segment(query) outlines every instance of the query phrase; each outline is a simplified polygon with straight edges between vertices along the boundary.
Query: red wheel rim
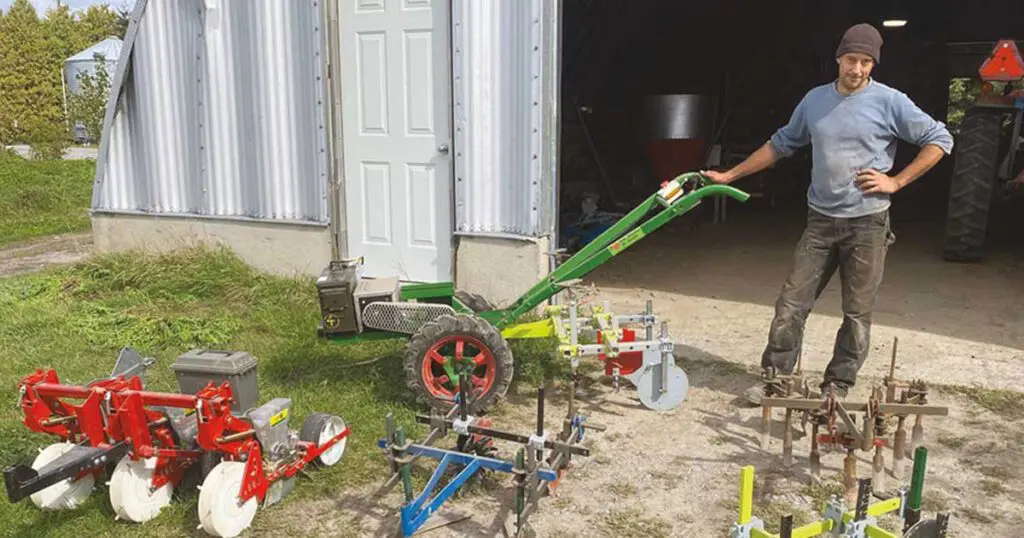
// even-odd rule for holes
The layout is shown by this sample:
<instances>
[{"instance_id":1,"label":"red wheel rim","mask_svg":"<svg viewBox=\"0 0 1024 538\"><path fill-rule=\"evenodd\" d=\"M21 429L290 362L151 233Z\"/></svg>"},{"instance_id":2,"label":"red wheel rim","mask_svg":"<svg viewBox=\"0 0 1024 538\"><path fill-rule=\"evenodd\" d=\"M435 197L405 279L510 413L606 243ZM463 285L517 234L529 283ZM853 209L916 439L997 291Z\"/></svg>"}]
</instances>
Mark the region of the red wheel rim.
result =
<instances>
[{"instance_id":1,"label":"red wheel rim","mask_svg":"<svg viewBox=\"0 0 1024 538\"><path fill-rule=\"evenodd\" d=\"M470 371L469 379L472 392L479 395L488 392L493 385L496 373L495 360L490 348L477 338L466 335L451 335L443 338L434 343L427 351L423 360L421 373L425 388L432 397L454 401L454 396L457 391L457 380L452 378L449 372Z\"/></svg>"}]
</instances>

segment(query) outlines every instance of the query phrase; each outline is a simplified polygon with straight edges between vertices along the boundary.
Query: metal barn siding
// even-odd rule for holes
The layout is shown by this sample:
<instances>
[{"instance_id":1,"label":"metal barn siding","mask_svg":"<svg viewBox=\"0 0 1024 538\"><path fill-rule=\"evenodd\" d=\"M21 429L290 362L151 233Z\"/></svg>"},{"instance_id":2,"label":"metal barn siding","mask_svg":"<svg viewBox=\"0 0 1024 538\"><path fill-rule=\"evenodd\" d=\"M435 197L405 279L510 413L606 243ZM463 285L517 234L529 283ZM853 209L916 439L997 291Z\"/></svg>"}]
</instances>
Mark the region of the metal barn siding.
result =
<instances>
[{"instance_id":1,"label":"metal barn siding","mask_svg":"<svg viewBox=\"0 0 1024 538\"><path fill-rule=\"evenodd\" d=\"M92 206L97 213L135 213L236 218L324 224L329 221L326 193L328 156L323 92L321 10L320 1L268 0L253 2L241 0L138 0L115 81L116 109L109 110L101 146Z\"/></svg>"},{"instance_id":2,"label":"metal barn siding","mask_svg":"<svg viewBox=\"0 0 1024 538\"><path fill-rule=\"evenodd\" d=\"M453 75L455 134L455 234L526 238L553 234L556 201L558 130L558 32L560 12L560 0L453 0Z\"/></svg>"}]
</instances>

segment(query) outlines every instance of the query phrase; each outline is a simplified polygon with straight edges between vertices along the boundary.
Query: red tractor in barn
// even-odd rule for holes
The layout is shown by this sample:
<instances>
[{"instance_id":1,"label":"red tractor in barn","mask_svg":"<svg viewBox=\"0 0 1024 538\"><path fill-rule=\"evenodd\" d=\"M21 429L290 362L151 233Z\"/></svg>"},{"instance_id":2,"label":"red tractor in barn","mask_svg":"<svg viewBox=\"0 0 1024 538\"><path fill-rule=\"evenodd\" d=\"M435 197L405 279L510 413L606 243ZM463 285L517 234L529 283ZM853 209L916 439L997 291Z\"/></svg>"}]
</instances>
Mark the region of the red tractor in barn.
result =
<instances>
[{"instance_id":1,"label":"red tractor in barn","mask_svg":"<svg viewBox=\"0 0 1024 538\"><path fill-rule=\"evenodd\" d=\"M975 262L982 258L991 207L996 202L1024 189L1024 157L1020 154L1024 146L1022 142L1022 118L1024 111L1024 60L1016 43L1011 40L1002 40L997 43L980 68L981 93L965 112L958 141L954 150L955 159L949 194L949 203L945 233L944 257L947 261L962 262ZM1004 85L1000 91L995 91L996 82Z\"/></svg>"}]
</instances>

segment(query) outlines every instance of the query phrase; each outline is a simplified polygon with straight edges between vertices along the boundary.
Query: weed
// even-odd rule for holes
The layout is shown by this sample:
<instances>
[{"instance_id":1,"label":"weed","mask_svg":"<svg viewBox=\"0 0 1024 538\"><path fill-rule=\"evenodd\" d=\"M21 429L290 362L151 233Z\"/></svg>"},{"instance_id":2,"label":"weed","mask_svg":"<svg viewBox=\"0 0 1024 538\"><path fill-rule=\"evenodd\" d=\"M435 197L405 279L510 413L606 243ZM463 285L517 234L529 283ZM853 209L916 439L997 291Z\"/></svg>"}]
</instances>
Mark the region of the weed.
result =
<instances>
[{"instance_id":1,"label":"weed","mask_svg":"<svg viewBox=\"0 0 1024 538\"><path fill-rule=\"evenodd\" d=\"M602 531L602 535L618 538L663 538L671 535L672 527L670 523L659 517L653 516L646 516L642 510L635 508L628 509L615 509L601 515L598 520L598 528Z\"/></svg>"},{"instance_id":2,"label":"weed","mask_svg":"<svg viewBox=\"0 0 1024 538\"><path fill-rule=\"evenodd\" d=\"M628 497L636 495L637 489L635 485L622 482L615 482L607 486L607 489L614 494L621 497Z\"/></svg>"},{"instance_id":3,"label":"weed","mask_svg":"<svg viewBox=\"0 0 1024 538\"><path fill-rule=\"evenodd\" d=\"M1007 489L1002 481L989 478L985 478L981 480L980 487L988 496L995 496L1003 493L1007 491Z\"/></svg>"},{"instance_id":4,"label":"weed","mask_svg":"<svg viewBox=\"0 0 1024 538\"><path fill-rule=\"evenodd\" d=\"M1019 420L1024 414L1024 393L1015 391L985 388L978 386L948 385L940 385L940 390L947 393L960 395L989 411L1012 421Z\"/></svg>"},{"instance_id":5,"label":"weed","mask_svg":"<svg viewBox=\"0 0 1024 538\"><path fill-rule=\"evenodd\" d=\"M960 449L967 445L969 441L969 437L965 436L957 436L944 432L938 436L937 441L942 445L948 448L955 449Z\"/></svg>"},{"instance_id":6,"label":"weed","mask_svg":"<svg viewBox=\"0 0 1024 538\"><path fill-rule=\"evenodd\" d=\"M949 503L946 495L939 491L935 490L929 490L922 493L921 507L924 512L939 512L947 510L949 509Z\"/></svg>"}]
</instances>

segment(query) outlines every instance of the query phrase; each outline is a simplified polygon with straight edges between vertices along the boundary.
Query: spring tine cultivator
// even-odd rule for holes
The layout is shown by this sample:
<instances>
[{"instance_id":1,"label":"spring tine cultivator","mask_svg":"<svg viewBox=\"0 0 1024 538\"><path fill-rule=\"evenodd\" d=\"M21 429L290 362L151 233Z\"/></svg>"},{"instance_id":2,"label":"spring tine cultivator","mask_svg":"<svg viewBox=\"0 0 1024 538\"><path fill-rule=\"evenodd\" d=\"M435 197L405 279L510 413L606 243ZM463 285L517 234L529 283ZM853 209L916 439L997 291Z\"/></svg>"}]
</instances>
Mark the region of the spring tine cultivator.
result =
<instances>
[{"instance_id":1,"label":"spring tine cultivator","mask_svg":"<svg viewBox=\"0 0 1024 538\"><path fill-rule=\"evenodd\" d=\"M400 512L401 535L408 537L422 530L428 519L472 477L482 470L498 471L513 474L516 487L514 520L505 523L506 536L522 536L529 532L528 519L536 510L540 499L545 493L553 491L567 471L573 456L589 456L589 450L580 444L587 429L603 431L604 427L588 423L586 417L576 413L571 402L561 431L551 439L544 428L545 395L543 386L538 389L536 431L527 435L495 429L489 419L471 416L472 397L462 397L474 393L466 376L460 376L460 390L456 395L456 404L444 415L434 412L429 416L417 415L416 422L432 426L424 443L414 443L407 440L404 427L395 427L392 413L387 416L387 437L378 441L378 446L384 450L392 473L385 485L385 491L402 482L405 499ZM418 495L414 494L411 481L411 465L423 457L437 460L438 464L425 487ZM495 439L519 444L516 458L511 461L496 457ZM453 431L458 435L456 449L444 449L431 445ZM445 484L440 483L450 467L458 468L456 475Z\"/></svg>"},{"instance_id":2,"label":"spring tine cultivator","mask_svg":"<svg viewBox=\"0 0 1024 538\"><path fill-rule=\"evenodd\" d=\"M142 523L153 519L170 503L173 491L186 486L188 473L202 480L198 502L200 527L212 536L236 536L249 526L259 504L268 505L278 502L293 489L296 474L311 463L328 466L340 462L350 430L340 417L317 413L307 418L298 434L288 429L291 400L281 397L256 407L257 395L246 388L255 386L255 360L241 361L244 369L224 378L227 360L248 359L248 354L195 350L178 359L180 393L150 392L143 387L143 369L154 361L129 360L138 355L126 347L111 377L84 385L63 384L54 369L39 370L25 377L19 385L19 403L24 413L23 422L30 430L55 436L60 440L41 450L31 465L15 464L4 470L5 485L11 503L28 498L43 510L78 508L93 490L96 479L108 474L109 500L117 518ZM213 361L206 374L187 365L190 358ZM184 389L197 384L202 387L192 394Z\"/></svg>"},{"instance_id":3,"label":"spring tine cultivator","mask_svg":"<svg viewBox=\"0 0 1024 538\"><path fill-rule=\"evenodd\" d=\"M810 390L800 371L788 376L776 374L769 370L764 376L766 396L762 401L762 448L769 445L773 409L780 408L785 410L783 437L783 463L786 467L793 465L793 421L796 414L800 414L802 426L805 432L807 423L811 423L809 464L812 477L816 479L820 477L822 451L846 451L843 474L846 501L852 503L856 497L858 484L856 451L872 452L872 478L875 489L885 489L885 450L890 447L893 454L892 471L898 482L904 477L906 462L923 442L923 416L948 416L948 407L928 403L928 385L921 380L905 381L895 378L896 351L899 340L894 340L890 372L881 385L874 387L867 401L856 401L837 398L833 390L820 395ZM896 418L898 425L891 439L887 426L890 418ZM907 422L913 416L914 422L909 447L907 443Z\"/></svg>"}]
</instances>

